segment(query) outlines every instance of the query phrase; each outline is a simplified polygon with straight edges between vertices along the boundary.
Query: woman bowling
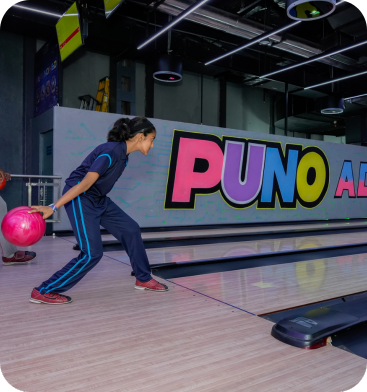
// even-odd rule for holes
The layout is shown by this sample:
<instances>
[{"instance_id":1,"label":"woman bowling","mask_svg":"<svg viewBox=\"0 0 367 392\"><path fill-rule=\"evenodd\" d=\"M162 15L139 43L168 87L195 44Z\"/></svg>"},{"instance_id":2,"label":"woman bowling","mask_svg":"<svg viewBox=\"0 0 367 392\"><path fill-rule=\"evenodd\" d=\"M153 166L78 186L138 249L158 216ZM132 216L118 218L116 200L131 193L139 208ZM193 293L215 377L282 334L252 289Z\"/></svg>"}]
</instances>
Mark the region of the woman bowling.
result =
<instances>
[{"instance_id":1,"label":"woman bowling","mask_svg":"<svg viewBox=\"0 0 367 392\"><path fill-rule=\"evenodd\" d=\"M93 150L76 170L72 172L66 182L62 197L57 201L49 206L34 206L32 212L42 212L45 220L64 205L75 235L81 249L81 253L39 286L33 289L30 299L31 303L66 304L72 301L71 297L60 294L69 290L76 284L99 262L103 255L103 249L100 231L100 225L119 240L123 245L130 259L132 268L135 274L136 280L135 288L141 290L149 290L159 292L168 291L168 287L157 282L150 274L150 267L138 224L124 212L107 196L123 172L127 164L129 154L138 151L146 155L154 145L156 131L152 123L145 118L137 117L131 120L127 119L119 119L107 136L107 143L101 144Z\"/></svg>"}]
</instances>

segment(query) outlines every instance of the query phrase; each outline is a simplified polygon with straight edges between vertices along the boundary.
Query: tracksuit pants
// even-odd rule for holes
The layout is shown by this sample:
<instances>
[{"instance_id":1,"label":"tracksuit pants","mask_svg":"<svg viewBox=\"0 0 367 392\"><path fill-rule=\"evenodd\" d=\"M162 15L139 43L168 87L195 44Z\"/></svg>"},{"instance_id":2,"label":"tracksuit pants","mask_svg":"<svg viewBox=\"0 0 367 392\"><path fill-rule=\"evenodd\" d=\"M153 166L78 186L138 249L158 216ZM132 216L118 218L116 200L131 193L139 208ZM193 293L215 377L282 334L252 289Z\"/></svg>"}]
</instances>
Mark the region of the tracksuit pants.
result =
<instances>
[{"instance_id":1,"label":"tracksuit pants","mask_svg":"<svg viewBox=\"0 0 367 392\"><path fill-rule=\"evenodd\" d=\"M81 250L79 256L73 259L64 267L40 285L37 289L42 293L52 292L61 293L70 289L76 284L99 262L103 255L103 248L100 230L100 225L102 226L122 243L130 259L133 270L137 279L142 282L146 282L151 279L149 262L142 239L139 225L107 197L95 198L82 194L65 205L66 211L73 228L74 233Z\"/></svg>"}]
</instances>

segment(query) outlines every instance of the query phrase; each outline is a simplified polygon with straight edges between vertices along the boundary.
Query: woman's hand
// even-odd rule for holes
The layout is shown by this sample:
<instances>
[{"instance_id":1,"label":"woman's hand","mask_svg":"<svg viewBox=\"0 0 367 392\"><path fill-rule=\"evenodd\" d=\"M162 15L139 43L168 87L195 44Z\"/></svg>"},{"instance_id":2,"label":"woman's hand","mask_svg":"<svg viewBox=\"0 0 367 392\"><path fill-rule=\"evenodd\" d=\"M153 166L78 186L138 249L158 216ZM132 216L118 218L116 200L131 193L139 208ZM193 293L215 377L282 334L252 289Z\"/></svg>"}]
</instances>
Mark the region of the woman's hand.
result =
<instances>
[{"instance_id":1,"label":"woman's hand","mask_svg":"<svg viewBox=\"0 0 367 392\"><path fill-rule=\"evenodd\" d=\"M58 200L54 203L58 210L64 205L74 199L81 194L86 191L96 182L100 175L96 172L88 172L84 179L79 183L70 189ZM52 208L48 206L32 206L32 211L29 211L29 213L39 212L42 213L45 220L51 216L54 212Z\"/></svg>"},{"instance_id":2,"label":"woman's hand","mask_svg":"<svg viewBox=\"0 0 367 392\"><path fill-rule=\"evenodd\" d=\"M3 180L4 178L6 181L10 181L11 180L11 176L10 174L5 172L0 168L0 184Z\"/></svg>"},{"instance_id":3,"label":"woman's hand","mask_svg":"<svg viewBox=\"0 0 367 392\"><path fill-rule=\"evenodd\" d=\"M2 183L3 179L5 179L6 174L5 173L0 167L0 183Z\"/></svg>"},{"instance_id":4,"label":"woman's hand","mask_svg":"<svg viewBox=\"0 0 367 392\"><path fill-rule=\"evenodd\" d=\"M52 208L48 206L31 206L32 210L27 213L33 213L38 212L42 214L44 220L48 219L53 213L54 212Z\"/></svg>"}]
</instances>

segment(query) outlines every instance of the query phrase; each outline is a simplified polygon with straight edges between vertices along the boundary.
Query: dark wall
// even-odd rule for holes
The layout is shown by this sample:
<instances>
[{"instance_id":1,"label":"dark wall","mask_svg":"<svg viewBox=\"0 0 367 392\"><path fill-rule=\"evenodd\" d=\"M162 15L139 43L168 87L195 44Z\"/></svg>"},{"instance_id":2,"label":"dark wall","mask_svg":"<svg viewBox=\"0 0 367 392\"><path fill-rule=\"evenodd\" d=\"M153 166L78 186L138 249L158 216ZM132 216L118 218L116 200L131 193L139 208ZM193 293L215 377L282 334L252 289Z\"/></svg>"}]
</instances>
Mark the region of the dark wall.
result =
<instances>
[{"instance_id":1,"label":"dark wall","mask_svg":"<svg viewBox=\"0 0 367 392\"><path fill-rule=\"evenodd\" d=\"M0 31L0 84L1 88L0 99L0 167L6 171L15 174L21 174L23 171L23 49L23 38L22 36ZM9 209L13 208L22 204L22 189L24 185L18 180L14 180L5 187L0 193L8 205Z\"/></svg>"},{"instance_id":2,"label":"dark wall","mask_svg":"<svg viewBox=\"0 0 367 392\"><path fill-rule=\"evenodd\" d=\"M110 69L110 57L105 55L89 52L83 48L80 49L72 55L67 63L63 65L63 97L62 106L66 107L79 109L80 103L78 96L90 94L91 96L96 97L98 89L99 80L109 75Z\"/></svg>"}]
</instances>

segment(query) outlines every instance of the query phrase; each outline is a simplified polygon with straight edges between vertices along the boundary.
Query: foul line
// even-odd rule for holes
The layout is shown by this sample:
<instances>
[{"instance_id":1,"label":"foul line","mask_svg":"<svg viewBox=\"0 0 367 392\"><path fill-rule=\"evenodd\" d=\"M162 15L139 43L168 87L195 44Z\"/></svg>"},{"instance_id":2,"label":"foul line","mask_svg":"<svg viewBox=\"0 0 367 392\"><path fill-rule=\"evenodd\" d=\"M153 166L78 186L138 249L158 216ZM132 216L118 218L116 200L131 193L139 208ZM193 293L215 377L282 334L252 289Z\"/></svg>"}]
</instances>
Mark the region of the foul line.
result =
<instances>
[{"instance_id":1,"label":"foul line","mask_svg":"<svg viewBox=\"0 0 367 392\"><path fill-rule=\"evenodd\" d=\"M258 316L257 315L245 310L225 302L210 296L197 291L187 287L179 284L170 280L163 278L159 278L176 285L206 297L226 305L244 312L250 314L254 316ZM104 256L121 263L129 266L130 268L131 266L131 265L126 263L119 260L106 255L104 255Z\"/></svg>"},{"instance_id":2,"label":"foul line","mask_svg":"<svg viewBox=\"0 0 367 392\"><path fill-rule=\"evenodd\" d=\"M197 291L167 279L161 278L159 278L176 285L203 296L218 302L236 309L251 315L258 317L257 315L248 311L235 306L210 296ZM104 257L106 257L116 261L120 263L130 267L131 269L131 264L129 264L114 258L110 256L108 256L104 254ZM74 244L73 242L66 239L62 237L58 237L66 241Z\"/></svg>"}]
</instances>

